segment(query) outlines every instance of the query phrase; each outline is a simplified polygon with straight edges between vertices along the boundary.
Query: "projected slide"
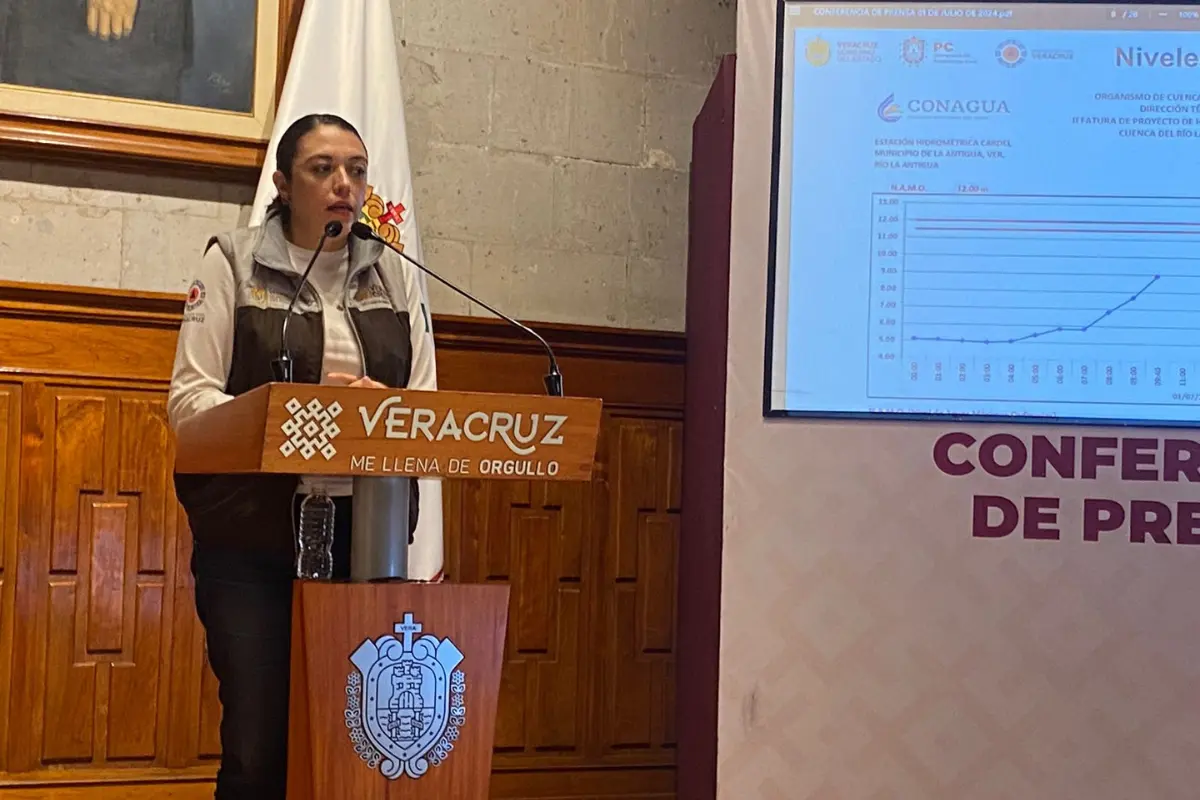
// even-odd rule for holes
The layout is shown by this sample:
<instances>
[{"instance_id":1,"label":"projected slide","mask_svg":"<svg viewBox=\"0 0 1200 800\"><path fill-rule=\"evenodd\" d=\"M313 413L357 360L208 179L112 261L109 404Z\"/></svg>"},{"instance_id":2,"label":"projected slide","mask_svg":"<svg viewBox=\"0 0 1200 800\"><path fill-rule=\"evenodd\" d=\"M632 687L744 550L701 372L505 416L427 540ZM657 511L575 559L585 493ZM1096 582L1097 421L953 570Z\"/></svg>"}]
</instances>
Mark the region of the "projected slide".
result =
<instances>
[{"instance_id":1,"label":"projected slide","mask_svg":"<svg viewBox=\"0 0 1200 800\"><path fill-rule=\"evenodd\" d=\"M767 411L821 414L944 414L1159 423L1200 422L1200 49L1200 11L1178 6L803 4L787 7L780 121Z\"/></svg>"}]
</instances>

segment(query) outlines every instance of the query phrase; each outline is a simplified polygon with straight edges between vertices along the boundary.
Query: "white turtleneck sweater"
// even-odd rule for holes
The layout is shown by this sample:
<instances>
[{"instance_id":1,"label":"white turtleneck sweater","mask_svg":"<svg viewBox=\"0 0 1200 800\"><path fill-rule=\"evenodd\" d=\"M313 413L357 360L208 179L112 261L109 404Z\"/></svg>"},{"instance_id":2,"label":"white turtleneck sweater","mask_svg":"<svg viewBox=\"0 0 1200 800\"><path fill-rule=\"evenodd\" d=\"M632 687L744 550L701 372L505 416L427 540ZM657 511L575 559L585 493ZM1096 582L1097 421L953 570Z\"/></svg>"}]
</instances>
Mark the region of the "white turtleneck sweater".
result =
<instances>
[{"instance_id":1,"label":"white turtleneck sweater","mask_svg":"<svg viewBox=\"0 0 1200 800\"><path fill-rule=\"evenodd\" d=\"M344 295L349 263L349 248L344 248L319 254L308 279L309 284L318 291L322 301L324 329L324 346L322 366L322 383L328 383L328 375L335 373L351 374L356 378L363 377L364 370L361 351L344 302ZM347 496L352 494L353 479L349 477L317 476L301 476L298 492L307 493L320 484L330 496ZM314 252L289 243L288 247L293 266L298 273L302 274Z\"/></svg>"}]
</instances>

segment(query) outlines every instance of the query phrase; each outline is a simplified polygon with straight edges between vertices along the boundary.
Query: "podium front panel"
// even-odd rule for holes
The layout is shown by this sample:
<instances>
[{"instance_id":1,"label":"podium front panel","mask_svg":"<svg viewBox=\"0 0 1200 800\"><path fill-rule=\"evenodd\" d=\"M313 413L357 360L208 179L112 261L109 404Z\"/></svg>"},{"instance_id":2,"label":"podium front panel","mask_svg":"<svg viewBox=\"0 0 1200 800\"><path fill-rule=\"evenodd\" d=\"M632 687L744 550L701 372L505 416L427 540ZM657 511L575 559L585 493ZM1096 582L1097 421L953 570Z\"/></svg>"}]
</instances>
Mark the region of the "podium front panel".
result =
<instances>
[{"instance_id":1,"label":"podium front panel","mask_svg":"<svg viewBox=\"0 0 1200 800\"><path fill-rule=\"evenodd\" d=\"M388 798L484 798L488 796L509 592L508 585L462 584L296 582L294 606L289 751L289 800L348 797L364 800Z\"/></svg>"},{"instance_id":2,"label":"podium front panel","mask_svg":"<svg viewBox=\"0 0 1200 800\"><path fill-rule=\"evenodd\" d=\"M597 399L457 392L347 388L300 384L272 384L266 408L261 471L295 474L369 475L499 480L587 481L592 476L603 403Z\"/></svg>"}]
</instances>

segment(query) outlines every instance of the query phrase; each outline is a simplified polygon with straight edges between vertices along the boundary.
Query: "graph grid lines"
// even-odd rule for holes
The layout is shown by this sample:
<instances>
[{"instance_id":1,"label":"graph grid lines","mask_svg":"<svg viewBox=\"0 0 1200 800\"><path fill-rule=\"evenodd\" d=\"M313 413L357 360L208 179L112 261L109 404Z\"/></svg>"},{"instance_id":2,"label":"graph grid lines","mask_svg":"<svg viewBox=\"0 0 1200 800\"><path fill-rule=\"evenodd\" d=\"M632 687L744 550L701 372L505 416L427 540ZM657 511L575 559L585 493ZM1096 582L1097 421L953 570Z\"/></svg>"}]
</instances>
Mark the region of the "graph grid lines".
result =
<instances>
[{"instance_id":1,"label":"graph grid lines","mask_svg":"<svg viewBox=\"0 0 1200 800\"><path fill-rule=\"evenodd\" d=\"M917 397L932 391L951 399L1055 400L1073 386L1071 403L1095 396L1097 402L1149 402L1147 384L1165 395L1200 364L1200 198L1053 196L900 193L872 195L868 394L877 397Z\"/></svg>"}]
</instances>

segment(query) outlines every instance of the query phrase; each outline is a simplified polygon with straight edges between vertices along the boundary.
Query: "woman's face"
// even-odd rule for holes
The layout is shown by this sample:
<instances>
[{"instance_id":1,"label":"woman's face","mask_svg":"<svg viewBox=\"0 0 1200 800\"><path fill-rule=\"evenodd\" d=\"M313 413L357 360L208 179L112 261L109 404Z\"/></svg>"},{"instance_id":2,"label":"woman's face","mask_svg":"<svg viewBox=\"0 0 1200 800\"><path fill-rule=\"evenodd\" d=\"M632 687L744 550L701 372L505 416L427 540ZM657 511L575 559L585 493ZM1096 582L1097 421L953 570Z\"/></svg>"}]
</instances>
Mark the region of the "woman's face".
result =
<instances>
[{"instance_id":1,"label":"woman's face","mask_svg":"<svg viewBox=\"0 0 1200 800\"><path fill-rule=\"evenodd\" d=\"M327 222L337 220L343 224L343 231L336 241L329 240L330 245L343 243L349 234L350 226L359 216L367 192L367 155L364 145L354 133L333 125L321 125L299 139L290 182L279 172L275 177L277 188L291 208L291 235L298 245L315 247Z\"/></svg>"}]
</instances>

